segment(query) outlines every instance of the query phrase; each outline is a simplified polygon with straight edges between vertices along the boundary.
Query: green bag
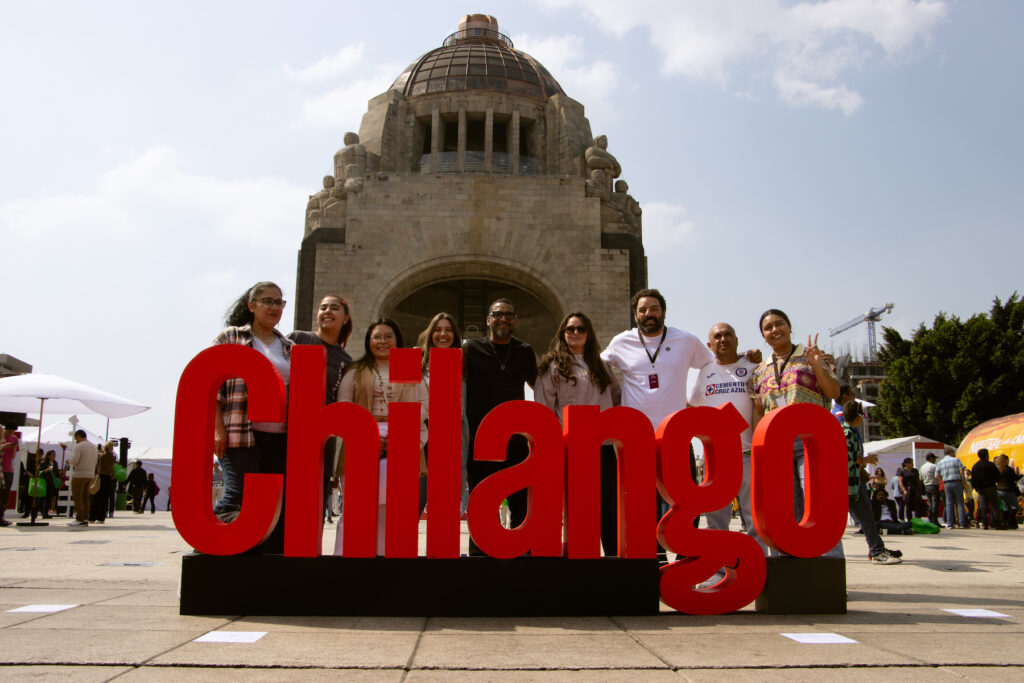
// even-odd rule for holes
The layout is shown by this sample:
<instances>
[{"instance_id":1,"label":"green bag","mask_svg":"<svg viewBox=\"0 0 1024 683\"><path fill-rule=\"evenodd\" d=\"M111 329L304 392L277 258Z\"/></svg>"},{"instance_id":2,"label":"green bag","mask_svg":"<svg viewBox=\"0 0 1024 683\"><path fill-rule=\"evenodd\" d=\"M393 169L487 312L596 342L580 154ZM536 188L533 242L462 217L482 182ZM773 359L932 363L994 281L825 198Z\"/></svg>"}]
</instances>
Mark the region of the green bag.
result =
<instances>
[{"instance_id":1,"label":"green bag","mask_svg":"<svg viewBox=\"0 0 1024 683\"><path fill-rule=\"evenodd\" d=\"M28 495L31 497L45 497L47 490L45 479L41 477L37 478L29 478L28 491Z\"/></svg>"},{"instance_id":2,"label":"green bag","mask_svg":"<svg viewBox=\"0 0 1024 683\"><path fill-rule=\"evenodd\" d=\"M940 533L940 527L937 525L925 519L915 517L911 519L911 524L915 533L918 534L936 534Z\"/></svg>"},{"instance_id":3,"label":"green bag","mask_svg":"<svg viewBox=\"0 0 1024 683\"><path fill-rule=\"evenodd\" d=\"M114 477L116 481L120 482L124 482L126 479L126 468L122 466L118 463L114 463L113 468Z\"/></svg>"}]
</instances>

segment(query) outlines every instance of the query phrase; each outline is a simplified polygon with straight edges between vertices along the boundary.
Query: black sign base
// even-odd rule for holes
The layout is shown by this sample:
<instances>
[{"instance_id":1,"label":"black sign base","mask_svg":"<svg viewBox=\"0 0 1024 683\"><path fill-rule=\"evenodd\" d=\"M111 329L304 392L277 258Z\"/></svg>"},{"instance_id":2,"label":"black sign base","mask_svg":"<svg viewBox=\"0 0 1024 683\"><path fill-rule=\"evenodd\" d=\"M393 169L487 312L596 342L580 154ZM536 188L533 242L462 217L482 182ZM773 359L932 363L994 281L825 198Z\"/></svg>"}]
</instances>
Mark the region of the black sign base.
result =
<instances>
[{"instance_id":1,"label":"black sign base","mask_svg":"<svg viewBox=\"0 0 1024 683\"><path fill-rule=\"evenodd\" d=\"M656 615L659 611L659 569L657 559L604 558L587 560L525 557L505 561L481 556L452 559L347 558L331 556L296 558L273 555L219 556L192 554L182 557L180 614L191 615L312 616L447 616L451 617Z\"/></svg>"},{"instance_id":2,"label":"black sign base","mask_svg":"<svg viewBox=\"0 0 1024 683\"><path fill-rule=\"evenodd\" d=\"M774 614L843 614L847 613L846 592L845 559L833 557L799 558L792 557L767 557L767 577L764 589L755 602L755 609L759 612Z\"/></svg>"}]
</instances>

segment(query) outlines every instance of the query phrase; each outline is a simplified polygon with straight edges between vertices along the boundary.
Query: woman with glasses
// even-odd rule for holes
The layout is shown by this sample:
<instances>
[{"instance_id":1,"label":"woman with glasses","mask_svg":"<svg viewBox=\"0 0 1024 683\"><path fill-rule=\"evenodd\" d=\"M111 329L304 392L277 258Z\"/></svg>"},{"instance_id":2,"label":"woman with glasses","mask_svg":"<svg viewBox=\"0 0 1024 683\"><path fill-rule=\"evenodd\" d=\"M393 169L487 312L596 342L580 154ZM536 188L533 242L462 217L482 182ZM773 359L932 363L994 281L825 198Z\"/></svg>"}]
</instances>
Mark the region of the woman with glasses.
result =
<instances>
[{"instance_id":1,"label":"woman with glasses","mask_svg":"<svg viewBox=\"0 0 1024 683\"><path fill-rule=\"evenodd\" d=\"M380 458L379 462L377 548L378 555L384 555L384 538L386 493L388 412L389 404L393 402L419 402L421 406L420 433L420 478L426 477L426 464L423 451L427 438L427 388L425 382L415 384L401 383L391 384L389 377L389 358L391 349L403 346L401 331L393 320L381 318L370 324L364 337L364 356L351 365L342 379L339 391L339 401L353 402L368 410L377 422L380 435ZM335 555L342 555L343 523L338 525L336 534ZM339 460L338 473L344 473L344 455Z\"/></svg>"},{"instance_id":2,"label":"woman with glasses","mask_svg":"<svg viewBox=\"0 0 1024 683\"><path fill-rule=\"evenodd\" d=\"M328 294L322 298L317 311L317 327L315 331L295 330L288 335L288 339L299 345L321 345L327 350L326 383L325 404L337 402L338 391L346 368L353 362L345 347L353 329L348 301L336 294ZM337 437L332 437L324 444L323 487L323 510L327 523L332 523L333 507L331 501L335 468L335 460L340 441Z\"/></svg>"},{"instance_id":3,"label":"woman with glasses","mask_svg":"<svg viewBox=\"0 0 1024 683\"><path fill-rule=\"evenodd\" d=\"M224 493L213 512L228 522L234 518L241 507L245 473L277 473L285 476L286 446L287 438L285 422L253 422L248 419L246 386L242 379L236 378L223 383L217 397L219 409L215 413L214 448L222 469L224 481ZM275 366L287 389L289 379L290 355L293 342L285 337L276 329L286 304L282 297L282 290L273 282L258 282L238 298L229 310L225 320L226 327L215 339L214 344L241 344L257 350ZM281 512L276 526L263 545L263 552L282 554L286 504L282 498Z\"/></svg>"},{"instance_id":4,"label":"woman with glasses","mask_svg":"<svg viewBox=\"0 0 1024 683\"><path fill-rule=\"evenodd\" d=\"M427 327L420 333L417 345L423 350L422 369L425 383L429 386L429 351L434 348L461 348L462 340L457 322L451 314L441 311L433 317ZM464 404L462 414L461 486L461 513L465 513L468 503L468 488L466 482L466 464L469 436ZM428 477L423 477L420 481L419 504L418 508L421 516L426 506L427 486ZM424 450L429 469L429 441ZM463 392L463 402L465 399L465 392Z\"/></svg>"},{"instance_id":5,"label":"woman with glasses","mask_svg":"<svg viewBox=\"0 0 1024 683\"><path fill-rule=\"evenodd\" d=\"M561 421L564 406L579 405L598 405L603 410L611 407L619 389L617 381L600 356L600 346L589 318L581 312L572 312L563 319L553 340L538 364L538 375L534 390L534 400L552 409ZM606 444L601 447L600 463L601 501L601 538L605 556L617 555L617 479L616 454L613 445Z\"/></svg>"}]
</instances>

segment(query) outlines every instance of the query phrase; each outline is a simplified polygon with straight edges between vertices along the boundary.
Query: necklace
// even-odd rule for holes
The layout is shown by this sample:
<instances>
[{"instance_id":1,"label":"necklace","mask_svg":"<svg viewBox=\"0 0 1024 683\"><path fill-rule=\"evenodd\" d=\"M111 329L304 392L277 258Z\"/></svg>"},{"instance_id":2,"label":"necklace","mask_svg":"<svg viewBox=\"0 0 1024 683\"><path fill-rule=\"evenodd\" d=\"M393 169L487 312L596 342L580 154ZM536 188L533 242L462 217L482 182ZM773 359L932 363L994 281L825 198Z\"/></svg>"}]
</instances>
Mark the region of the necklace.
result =
<instances>
[{"instance_id":1,"label":"necklace","mask_svg":"<svg viewBox=\"0 0 1024 683\"><path fill-rule=\"evenodd\" d=\"M504 361L500 360L498 356L496 348L489 336L488 338L488 342L490 345L494 354L495 358L499 365L500 371L505 371L511 352L511 341L508 345L507 344L508 348L505 355Z\"/></svg>"}]
</instances>

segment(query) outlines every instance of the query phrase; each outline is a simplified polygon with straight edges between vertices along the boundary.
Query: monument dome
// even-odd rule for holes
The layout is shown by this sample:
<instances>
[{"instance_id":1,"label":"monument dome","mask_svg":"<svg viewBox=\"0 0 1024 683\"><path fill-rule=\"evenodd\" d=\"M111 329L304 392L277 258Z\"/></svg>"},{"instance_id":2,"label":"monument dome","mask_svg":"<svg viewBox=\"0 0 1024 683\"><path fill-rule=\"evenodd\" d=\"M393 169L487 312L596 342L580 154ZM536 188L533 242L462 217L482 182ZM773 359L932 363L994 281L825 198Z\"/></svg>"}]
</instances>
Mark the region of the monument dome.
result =
<instances>
[{"instance_id":1,"label":"monument dome","mask_svg":"<svg viewBox=\"0 0 1024 683\"><path fill-rule=\"evenodd\" d=\"M546 348L562 316L578 309L588 313L602 342L631 324L628 303L632 292L647 285L640 205L631 194L605 136L593 136L582 104L569 97L550 73L536 60L515 48L490 15L464 15L455 33L411 63L386 91L370 100L357 132L347 132L321 188L308 199L297 273L295 328L308 329L315 325L315 307L324 294L337 293L350 300L356 330L380 315L394 318L410 341L439 310L454 314L468 337L484 334L487 305L498 296L513 300L521 317L515 333L540 351Z\"/></svg>"},{"instance_id":2,"label":"monument dome","mask_svg":"<svg viewBox=\"0 0 1024 683\"><path fill-rule=\"evenodd\" d=\"M441 47L428 52L407 67L391 86L409 96L438 92L476 90L506 91L545 100L553 94L564 94L560 86L546 69L530 55L514 49L512 41L498 30L498 23L494 17L478 14L465 16L459 26L459 30L446 38Z\"/></svg>"}]
</instances>

